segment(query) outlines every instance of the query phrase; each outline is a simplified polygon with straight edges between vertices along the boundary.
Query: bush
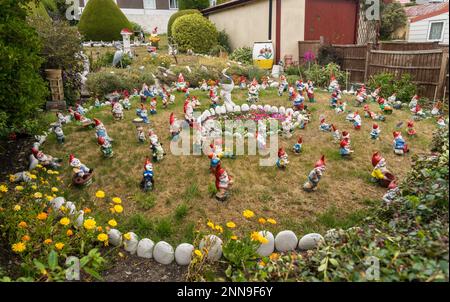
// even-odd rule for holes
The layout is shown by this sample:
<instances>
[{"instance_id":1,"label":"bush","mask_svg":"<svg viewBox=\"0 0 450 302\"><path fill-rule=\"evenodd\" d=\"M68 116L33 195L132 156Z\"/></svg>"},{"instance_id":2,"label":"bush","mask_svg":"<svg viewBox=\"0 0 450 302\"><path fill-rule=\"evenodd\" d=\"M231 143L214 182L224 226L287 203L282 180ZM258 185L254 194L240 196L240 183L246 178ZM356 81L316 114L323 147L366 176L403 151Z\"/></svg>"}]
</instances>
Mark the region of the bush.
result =
<instances>
[{"instance_id":1,"label":"bush","mask_svg":"<svg viewBox=\"0 0 450 302\"><path fill-rule=\"evenodd\" d=\"M98 69L100 67L111 67L112 65L113 60L115 52L109 51L108 51L99 56L99 57L96 62L95 61L93 65ZM122 64L117 64L116 67L121 68L125 68L132 64L132 59L128 54L124 54L123 58L122 59Z\"/></svg>"},{"instance_id":2,"label":"bush","mask_svg":"<svg viewBox=\"0 0 450 302\"><path fill-rule=\"evenodd\" d=\"M90 0L83 11L78 27L80 31L83 35L85 40L102 41L115 41L122 40L121 30L125 28L132 29L132 25L127 18L115 3L111 0Z\"/></svg>"},{"instance_id":3,"label":"bush","mask_svg":"<svg viewBox=\"0 0 450 302\"><path fill-rule=\"evenodd\" d=\"M416 92L416 84L412 83L410 74L405 73L398 81L393 74L389 73L382 73L374 76L370 78L368 83L369 87L373 90L377 88L377 87L381 87L381 91L380 95L385 98L387 98L395 92L397 93L397 99L402 102L409 102Z\"/></svg>"},{"instance_id":4,"label":"bush","mask_svg":"<svg viewBox=\"0 0 450 302\"><path fill-rule=\"evenodd\" d=\"M330 63L335 63L339 65L342 65L343 59L341 55L337 52L336 48L330 45L324 45L319 48L318 55L318 64L324 66Z\"/></svg>"},{"instance_id":5,"label":"bush","mask_svg":"<svg viewBox=\"0 0 450 302\"><path fill-rule=\"evenodd\" d=\"M206 53L217 44L218 33L213 23L204 17L198 14L191 14L177 18L172 27L173 38L180 51L186 51L190 49L197 53Z\"/></svg>"},{"instance_id":6,"label":"bush","mask_svg":"<svg viewBox=\"0 0 450 302\"><path fill-rule=\"evenodd\" d=\"M301 66L294 66L292 65L288 67L283 71L287 75L293 75L301 77L304 75L304 68Z\"/></svg>"},{"instance_id":7,"label":"bush","mask_svg":"<svg viewBox=\"0 0 450 302\"><path fill-rule=\"evenodd\" d=\"M229 37L225 30L223 30L218 32L218 45L224 48L227 53L230 53L231 51L231 49Z\"/></svg>"},{"instance_id":8,"label":"bush","mask_svg":"<svg viewBox=\"0 0 450 302\"><path fill-rule=\"evenodd\" d=\"M150 64L156 66L161 66L167 68L169 68L172 63L172 59L171 57L166 55L159 54L156 56L148 56L144 58L144 63L146 64Z\"/></svg>"},{"instance_id":9,"label":"bush","mask_svg":"<svg viewBox=\"0 0 450 302\"><path fill-rule=\"evenodd\" d=\"M179 9L181 10L192 9L196 9L201 10L209 7L210 2L208 1L210 0L179 0Z\"/></svg>"},{"instance_id":10,"label":"bush","mask_svg":"<svg viewBox=\"0 0 450 302\"><path fill-rule=\"evenodd\" d=\"M317 64L313 64L310 68L304 71L305 79L313 81L317 87L327 88L329 84L331 75L334 75L339 82L340 85L345 85L346 76L346 72L341 70L339 65L332 63L330 63L324 67Z\"/></svg>"},{"instance_id":11,"label":"bush","mask_svg":"<svg viewBox=\"0 0 450 302\"><path fill-rule=\"evenodd\" d=\"M168 38L171 38L172 36L172 26L176 19L182 16L192 14L200 14L200 12L196 9L187 9L183 10L180 10L177 12L171 15L168 22L167 31Z\"/></svg>"},{"instance_id":12,"label":"bush","mask_svg":"<svg viewBox=\"0 0 450 302\"><path fill-rule=\"evenodd\" d=\"M251 48L249 47L242 47L234 50L231 54L229 58L231 60L243 63L244 64L253 64L253 53Z\"/></svg>"}]
</instances>

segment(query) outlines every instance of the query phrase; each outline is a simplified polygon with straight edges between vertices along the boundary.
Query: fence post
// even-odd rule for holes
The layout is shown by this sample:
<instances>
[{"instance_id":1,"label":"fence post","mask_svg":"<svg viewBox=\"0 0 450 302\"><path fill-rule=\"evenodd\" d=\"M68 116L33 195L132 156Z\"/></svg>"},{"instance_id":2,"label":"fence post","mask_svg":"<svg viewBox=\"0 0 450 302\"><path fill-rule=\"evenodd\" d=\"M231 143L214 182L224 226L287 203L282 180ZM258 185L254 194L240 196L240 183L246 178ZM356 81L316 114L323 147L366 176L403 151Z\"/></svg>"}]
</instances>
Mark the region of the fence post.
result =
<instances>
[{"instance_id":1,"label":"fence post","mask_svg":"<svg viewBox=\"0 0 450 302\"><path fill-rule=\"evenodd\" d=\"M372 44L371 42L368 42L367 45L366 59L365 63L364 78L364 83L367 83L368 73L369 66L371 54Z\"/></svg>"},{"instance_id":2,"label":"fence post","mask_svg":"<svg viewBox=\"0 0 450 302\"><path fill-rule=\"evenodd\" d=\"M447 68L449 57L449 53L445 52L442 52L440 70L436 97L439 99L443 97L444 91L443 93L444 87L445 87L447 82L446 80L447 72Z\"/></svg>"}]
</instances>

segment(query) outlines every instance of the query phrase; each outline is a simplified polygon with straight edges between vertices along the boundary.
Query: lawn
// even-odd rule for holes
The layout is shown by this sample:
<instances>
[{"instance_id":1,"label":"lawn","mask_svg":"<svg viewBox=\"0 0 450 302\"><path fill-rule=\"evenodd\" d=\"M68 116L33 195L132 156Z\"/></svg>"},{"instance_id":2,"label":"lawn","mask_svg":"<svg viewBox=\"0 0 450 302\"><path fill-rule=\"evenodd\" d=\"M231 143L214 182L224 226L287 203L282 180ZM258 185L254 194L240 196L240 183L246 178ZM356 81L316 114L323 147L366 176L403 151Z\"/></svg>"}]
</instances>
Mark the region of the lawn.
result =
<instances>
[{"instance_id":1,"label":"lawn","mask_svg":"<svg viewBox=\"0 0 450 302\"><path fill-rule=\"evenodd\" d=\"M179 119L183 119L183 108L184 96L177 92L175 104L164 110L159 105L157 115L150 117L152 127L156 132L167 154L162 162L154 164L155 180L155 190L149 193L142 193L139 187L145 158L151 156L149 143L141 144L137 141L133 121L139 101L134 99L132 109L125 112L125 120L115 122L108 106L88 112L88 117L102 120L113 140L114 158L104 159L96 142L94 130L84 130L72 123L64 127L67 142L63 145L58 145L52 133L43 149L47 153L64 159L65 164L62 172L67 186L66 195L78 203L78 208L91 207L96 213L108 215L109 203L92 198L97 190L103 190L110 196L120 196L124 203L126 220L118 228L124 231L134 231L140 236L157 240L165 240L174 245L185 241L192 242L195 230L204 228L208 219L221 224L231 220L239 224L246 224L241 214L245 209L251 209L260 217L273 218L278 222L273 231L289 229L300 235L310 232L321 232L334 227L350 227L365 217L368 203L379 202L386 189L378 187L370 181L372 151L379 150L386 159L390 170L401 179L409 171L412 155L428 151L435 124L433 119L416 122L417 137L409 138L406 134L406 123L411 117L409 112L397 110L386 118L386 122L379 122L381 130L380 141L371 141L369 134L373 121L363 117L362 130L353 130L351 123L345 120L346 114L336 114L328 105L329 93L316 92L317 103L308 104L312 114L312 120L305 130L297 129L293 137L286 139L280 138L279 144L285 147L289 155L290 164L285 172L274 167L259 167L259 156L240 156L235 159L222 159L223 165L236 180L228 203L222 204L211 197L208 187L212 186L215 179L209 172L209 159L205 156L173 156L169 149L170 137L168 127L169 116L172 111ZM328 123L334 123L341 131L346 130L351 133L352 147L355 152L352 160L341 159L338 152L339 146L333 142L331 133L319 132L319 114L324 114ZM94 182L91 186L81 189L73 188L70 183L72 171L68 164L68 157L71 152L84 163L95 170ZM313 193L305 193L301 187L314 164L322 153L326 156L327 168L317 191ZM402 131L411 149L411 153L402 158L394 154L391 147L393 130L400 121L404 122ZM287 96L278 97L275 89L261 92L260 104L290 107ZM198 96L202 104L201 111L209 107L209 101L206 92L194 91L190 94ZM303 152L299 155L294 155L291 150L299 135L303 137ZM245 103L246 91L236 89L233 93L233 100L239 104ZM348 110L353 111L351 96L344 96L349 102ZM372 111L379 112L377 104L370 104Z\"/></svg>"}]
</instances>

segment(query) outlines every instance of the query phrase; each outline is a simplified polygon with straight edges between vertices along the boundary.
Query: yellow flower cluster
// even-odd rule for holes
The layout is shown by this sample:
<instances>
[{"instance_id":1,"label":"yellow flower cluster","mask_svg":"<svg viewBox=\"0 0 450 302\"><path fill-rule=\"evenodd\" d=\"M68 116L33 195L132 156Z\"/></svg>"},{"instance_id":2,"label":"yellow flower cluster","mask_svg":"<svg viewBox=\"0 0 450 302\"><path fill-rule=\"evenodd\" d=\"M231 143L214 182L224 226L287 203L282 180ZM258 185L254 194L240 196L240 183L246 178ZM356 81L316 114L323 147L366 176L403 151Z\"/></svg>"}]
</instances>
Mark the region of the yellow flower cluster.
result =
<instances>
[{"instance_id":1,"label":"yellow flower cluster","mask_svg":"<svg viewBox=\"0 0 450 302\"><path fill-rule=\"evenodd\" d=\"M250 210L246 210L243 212L243 216L248 219L249 219L255 216L254 212Z\"/></svg>"},{"instance_id":2,"label":"yellow flower cluster","mask_svg":"<svg viewBox=\"0 0 450 302\"><path fill-rule=\"evenodd\" d=\"M8 190L7 186L2 184L1 186L0 184L0 191L1 193L5 193L9 191Z\"/></svg>"},{"instance_id":3,"label":"yellow flower cluster","mask_svg":"<svg viewBox=\"0 0 450 302\"><path fill-rule=\"evenodd\" d=\"M18 253L22 253L26 248L26 244L23 242L17 242L12 245L12 248L13 252Z\"/></svg>"},{"instance_id":4,"label":"yellow flower cluster","mask_svg":"<svg viewBox=\"0 0 450 302\"><path fill-rule=\"evenodd\" d=\"M90 230L94 229L96 226L96 221L93 219L86 219L83 224L83 225L85 229Z\"/></svg>"},{"instance_id":5,"label":"yellow flower cluster","mask_svg":"<svg viewBox=\"0 0 450 302\"><path fill-rule=\"evenodd\" d=\"M251 236L251 240L260 242L262 244L268 243L269 242L268 239L263 236L258 232L254 231L256 232L252 232L250 238Z\"/></svg>"}]
</instances>

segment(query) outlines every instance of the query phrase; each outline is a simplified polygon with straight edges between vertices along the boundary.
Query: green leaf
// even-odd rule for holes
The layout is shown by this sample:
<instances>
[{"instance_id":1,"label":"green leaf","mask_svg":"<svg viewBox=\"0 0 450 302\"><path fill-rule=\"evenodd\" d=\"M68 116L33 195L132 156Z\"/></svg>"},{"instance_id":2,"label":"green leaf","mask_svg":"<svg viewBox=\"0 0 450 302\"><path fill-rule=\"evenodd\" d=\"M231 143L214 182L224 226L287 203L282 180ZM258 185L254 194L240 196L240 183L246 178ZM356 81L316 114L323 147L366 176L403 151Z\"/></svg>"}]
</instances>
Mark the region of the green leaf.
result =
<instances>
[{"instance_id":1,"label":"green leaf","mask_svg":"<svg viewBox=\"0 0 450 302\"><path fill-rule=\"evenodd\" d=\"M330 258L329 261L331 264L337 267L339 265L337 260L333 258Z\"/></svg>"},{"instance_id":2,"label":"green leaf","mask_svg":"<svg viewBox=\"0 0 450 302\"><path fill-rule=\"evenodd\" d=\"M321 272L327 269L327 263L323 263L325 264L321 264L318 269L319 272Z\"/></svg>"},{"instance_id":3,"label":"green leaf","mask_svg":"<svg viewBox=\"0 0 450 302\"><path fill-rule=\"evenodd\" d=\"M45 270L45 265L36 259L34 259L33 262L36 268L40 271Z\"/></svg>"},{"instance_id":4,"label":"green leaf","mask_svg":"<svg viewBox=\"0 0 450 302\"><path fill-rule=\"evenodd\" d=\"M102 280L102 278L99 273L92 269L88 267L84 267L83 270L91 276L98 280Z\"/></svg>"},{"instance_id":5,"label":"green leaf","mask_svg":"<svg viewBox=\"0 0 450 302\"><path fill-rule=\"evenodd\" d=\"M53 250L49 253L48 258L48 263L50 270L55 270L57 266L58 262L58 257L57 253Z\"/></svg>"}]
</instances>

